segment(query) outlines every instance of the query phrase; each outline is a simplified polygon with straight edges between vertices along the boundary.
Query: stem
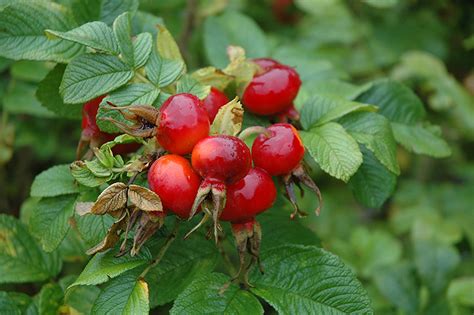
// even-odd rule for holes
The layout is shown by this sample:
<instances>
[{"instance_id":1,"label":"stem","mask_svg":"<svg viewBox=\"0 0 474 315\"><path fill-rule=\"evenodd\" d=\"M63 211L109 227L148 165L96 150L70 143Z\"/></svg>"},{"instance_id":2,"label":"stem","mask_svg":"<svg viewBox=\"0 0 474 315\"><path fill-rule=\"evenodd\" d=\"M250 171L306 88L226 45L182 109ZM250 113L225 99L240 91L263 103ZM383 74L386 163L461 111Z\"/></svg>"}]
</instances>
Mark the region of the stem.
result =
<instances>
[{"instance_id":1,"label":"stem","mask_svg":"<svg viewBox=\"0 0 474 315\"><path fill-rule=\"evenodd\" d=\"M149 271L154 267L159 264L159 263L164 256L169 247L174 240L176 239L180 221L179 219L176 219L175 224L172 230L158 254L155 258L142 273L141 272L140 278L144 278Z\"/></svg>"},{"instance_id":2,"label":"stem","mask_svg":"<svg viewBox=\"0 0 474 315\"><path fill-rule=\"evenodd\" d=\"M147 78L138 72L135 72L135 76L134 76L139 82L146 83L151 83Z\"/></svg>"},{"instance_id":3,"label":"stem","mask_svg":"<svg viewBox=\"0 0 474 315\"><path fill-rule=\"evenodd\" d=\"M271 135L269 131L264 127L262 126L251 126L253 127L249 127L240 132L239 136L238 137L242 140L244 140L249 137L256 134L263 134L268 137L272 136Z\"/></svg>"}]
</instances>

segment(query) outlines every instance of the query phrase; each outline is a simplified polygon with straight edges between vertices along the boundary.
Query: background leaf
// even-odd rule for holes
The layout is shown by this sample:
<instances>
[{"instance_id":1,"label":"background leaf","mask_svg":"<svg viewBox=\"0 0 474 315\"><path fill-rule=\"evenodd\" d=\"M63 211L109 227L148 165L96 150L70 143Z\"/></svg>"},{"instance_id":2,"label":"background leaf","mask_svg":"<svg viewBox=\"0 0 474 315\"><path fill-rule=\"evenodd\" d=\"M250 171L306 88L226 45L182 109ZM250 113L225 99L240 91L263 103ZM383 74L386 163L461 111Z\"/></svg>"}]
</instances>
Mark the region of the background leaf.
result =
<instances>
[{"instance_id":1,"label":"background leaf","mask_svg":"<svg viewBox=\"0 0 474 315\"><path fill-rule=\"evenodd\" d=\"M48 279L58 274L61 268L61 261L58 253L46 253L41 250L29 233L25 226L14 218L0 213L0 247L0 283L18 283L40 281Z\"/></svg>"},{"instance_id":2,"label":"background leaf","mask_svg":"<svg viewBox=\"0 0 474 315\"><path fill-rule=\"evenodd\" d=\"M268 250L262 253L262 262L266 273L262 275L255 269L251 276L251 283L256 287L250 288L252 292L265 300L280 313L287 314L299 314L311 312L324 314L329 313L360 313L369 314L373 312L367 294L360 283L350 269L345 266L336 256L316 247L308 246L287 245Z\"/></svg>"},{"instance_id":3,"label":"background leaf","mask_svg":"<svg viewBox=\"0 0 474 315\"><path fill-rule=\"evenodd\" d=\"M211 273L200 277L192 282L178 297L175 301L172 309L169 314L191 314L208 313L231 314L247 314L251 315L258 314L263 314L263 309L258 300L247 291L240 289L236 284L230 284L228 288L221 294L219 294L220 289L230 281L230 278L222 274L216 273Z\"/></svg>"},{"instance_id":4,"label":"background leaf","mask_svg":"<svg viewBox=\"0 0 474 315\"><path fill-rule=\"evenodd\" d=\"M80 191L72 176L69 169L69 165L58 165L50 168L37 175L32 185L31 190L31 197L52 197L62 195L77 193Z\"/></svg>"}]
</instances>

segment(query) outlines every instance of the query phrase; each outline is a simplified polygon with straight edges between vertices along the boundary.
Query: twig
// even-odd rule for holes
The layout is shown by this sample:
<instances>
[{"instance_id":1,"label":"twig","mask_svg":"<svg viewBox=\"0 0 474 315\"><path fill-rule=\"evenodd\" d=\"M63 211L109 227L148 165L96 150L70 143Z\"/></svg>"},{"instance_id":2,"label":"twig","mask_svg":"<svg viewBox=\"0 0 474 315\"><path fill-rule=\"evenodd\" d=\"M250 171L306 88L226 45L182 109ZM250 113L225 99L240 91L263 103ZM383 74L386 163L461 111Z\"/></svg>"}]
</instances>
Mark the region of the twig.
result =
<instances>
[{"instance_id":1,"label":"twig","mask_svg":"<svg viewBox=\"0 0 474 315\"><path fill-rule=\"evenodd\" d=\"M180 221L179 219L176 219L175 224L172 230L158 254L152 261L145 270L141 273L140 278L144 278L149 271L154 267L159 264L159 263L164 256L169 247L174 240L176 239Z\"/></svg>"}]
</instances>

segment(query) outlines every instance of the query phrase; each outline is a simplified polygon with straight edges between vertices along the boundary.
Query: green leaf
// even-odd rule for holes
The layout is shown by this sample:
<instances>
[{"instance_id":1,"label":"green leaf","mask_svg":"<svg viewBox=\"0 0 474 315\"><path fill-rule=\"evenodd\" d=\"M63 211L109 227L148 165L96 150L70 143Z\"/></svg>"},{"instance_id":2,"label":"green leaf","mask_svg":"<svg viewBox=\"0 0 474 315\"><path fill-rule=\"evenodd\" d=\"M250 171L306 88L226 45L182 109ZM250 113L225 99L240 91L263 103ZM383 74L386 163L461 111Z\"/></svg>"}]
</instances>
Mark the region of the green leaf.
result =
<instances>
[{"instance_id":1,"label":"green leaf","mask_svg":"<svg viewBox=\"0 0 474 315\"><path fill-rule=\"evenodd\" d=\"M363 163L349 181L349 185L356 199L365 206L372 208L380 208L384 203L394 192L396 184L396 175L391 172L377 160L374 154L366 148L362 146L361 150L363 155Z\"/></svg>"},{"instance_id":2,"label":"green leaf","mask_svg":"<svg viewBox=\"0 0 474 315\"><path fill-rule=\"evenodd\" d=\"M139 0L102 0L100 11L100 20L104 22L110 26L116 18L121 14L128 11L133 15L137 11L139 4Z\"/></svg>"},{"instance_id":3,"label":"green leaf","mask_svg":"<svg viewBox=\"0 0 474 315\"><path fill-rule=\"evenodd\" d=\"M13 217L2 214L0 215L0 283L13 283L34 282L46 280L58 274L61 269L61 259L57 253L48 254L41 250L29 233L26 227Z\"/></svg>"},{"instance_id":4,"label":"green leaf","mask_svg":"<svg viewBox=\"0 0 474 315\"><path fill-rule=\"evenodd\" d=\"M253 20L245 15L234 11L228 11L220 16L211 16L207 18L204 24L204 49L207 59L210 64L219 68L223 68L228 64L227 49L228 45L240 46L244 48L248 57L251 58L268 56L268 47L266 38L263 32Z\"/></svg>"},{"instance_id":5,"label":"green leaf","mask_svg":"<svg viewBox=\"0 0 474 315\"><path fill-rule=\"evenodd\" d=\"M133 16L132 25L133 34L138 34L144 32L151 33L154 38L156 38L158 31L157 25L164 25L163 19L152 14L151 13L138 10Z\"/></svg>"},{"instance_id":6,"label":"green leaf","mask_svg":"<svg viewBox=\"0 0 474 315\"><path fill-rule=\"evenodd\" d=\"M69 165L56 165L43 172L36 176L31 188L31 197L52 197L62 195L70 194L79 192L78 187L75 183L69 169Z\"/></svg>"},{"instance_id":7,"label":"green leaf","mask_svg":"<svg viewBox=\"0 0 474 315\"><path fill-rule=\"evenodd\" d=\"M198 98L203 99L210 93L210 88L212 88L208 85L204 85L202 84L191 76L189 75L185 75L177 82L176 91L176 93L189 93L197 96Z\"/></svg>"},{"instance_id":8,"label":"green leaf","mask_svg":"<svg viewBox=\"0 0 474 315\"><path fill-rule=\"evenodd\" d=\"M118 16L115 20L113 24L113 32L117 41L120 51L121 57L128 65L133 66L134 64L134 53L133 46L131 38L131 16L129 12L125 12Z\"/></svg>"},{"instance_id":9,"label":"green leaf","mask_svg":"<svg viewBox=\"0 0 474 315\"><path fill-rule=\"evenodd\" d=\"M94 286L81 286L79 287L75 287L68 290L64 298L64 304L68 306L70 314L90 314L94 303L100 293L100 289ZM62 290L65 290L64 285Z\"/></svg>"},{"instance_id":10,"label":"green leaf","mask_svg":"<svg viewBox=\"0 0 474 315\"><path fill-rule=\"evenodd\" d=\"M61 117L73 119L77 119L81 118L82 105L76 104L65 104L59 92L59 89L66 66L62 64L57 64L39 84L36 93L36 97L41 103L41 105Z\"/></svg>"},{"instance_id":11,"label":"green leaf","mask_svg":"<svg viewBox=\"0 0 474 315\"><path fill-rule=\"evenodd\" d=\"M325 80L317 80L311 83L308 87L311 87L312 91L317 91L316 94L324 96L330 96L334 97L343 98L347 100L353 100L359 95L367 90L371 87L371 83L358 86L342 81L333 79L329 80L323 79Z\"/></svg>"},{"instance_id":12,"label":"green leaf","mask_svg":"<svg viewBox=\"0 0 474 315\"><path fill-rule=\"evenodd\" d=\"M114 56L99 54L83 54L72 61L66 68L60 88L60 92L63 96L65 103L76 103L85 102L99 96L107 93L127 83L133 76L133 71L124 63Z\"/></svg>"},{"instance_id":13,"label":"green leaf","mask_svg":"<svg viewBox=\"0 0 474 315\"><path fill-rule=\"evenodd\" d=\"M104 239L107 232L110 227L115 221L113 217L109 216L101 216L89 214L82 216L76 217L76 221L78 230L81 237L86 243L90 247L94 246Z\"/></svg>"},{"instance_id":14,"label":"green leaf","mask_svg":"<svg viewBox=\"0 0 474 315\"><path fill-rule=\"evenodd\" d=\"M39 314L43 315L52 315L60 313L60 308L62 305L64 294L61 288L58 284L48 283L42 287L39 296L39 300L38 304Z\"/></svg>"},{"instance_id":15,"label":"green leaf","mask_svg":"<svg viewBox=\"0 0 474 315\"><path fill-rule=\"evenodd\" d=\"M0 48L0 56L15 60L40 60L60 62L68 62L75 56L83 52L83 47L75 43L63 40L49 41L44 32L45 29L55 29L59 31L66 31L75 26L74 21L69 11L64 7L58 4L47 1L17 1L0 11Z\"/></svg>"},{"instance_id":16,"label":"green leaf","mask_svg":"<svg viewBox=\"0 0 474 315\"><path fill-rule=\"evenodd\" d=\"M409 124L413 124L420 121L425 118L426 113L423 105L419 98L407 87L404 85L395 81L389 80L380 80L373 83L370 89L358 96L356 100L363 103L375 105L379 107L379 113L387 117L390 121L400 123Z\"/></svg>"},{"instance_id":17,"label":"green leaf","mask_svg":"<svg viewBox=\"0 0 474 315\"><path fill-rule=\"evenodd\" d=\"M150 33L140 33L136 38L133 43L134 59L134 67L139 68L145 65L150 56L151 50L152 52L153 42L152 37Z\"/></svg>"},{"instance_id":18,"label":"green leaf","mask_svg":"<svg viewBox=\"0 0 474 315\"><path fill-rule=\"evenodd\" d=\"M436 131L418 125L412 126L396 123L392 123L392 127L395 139L399 143L405 147L409 151L414 153L427 155L439 158L448 157L451 153L451 149L444 139L442 139Z\"/></svg>"},{"instance_id":19,"label":"green leaf","mask_svg":"<svg viewBox=\"0 0 474 315\"><path fill-rule=\"evenodd\" d=\"M0 314L17 315L21 315L22 313L19 307L16 305L14 300L9 296L7 292L0 291Z\"/></svg>"},{"instance_id":20,"label":"green leaf","mask_svg":"<svg viewBox=\"0 0 474 315\"><path fill-rule=\"evenodd\" d=\"M102 131L110 133L119 133L120 131L116 126L109 122L102 120L106 117L110 117L119 121L126 122L122 115L116 111L104 110L103 106L107 105L108 101L118 106L139 105L152 105L160 93L160 90L151 84L143 83L133 83L109 94L101 103L96 117L98 126Z\"/></svg>"},{"instance_id":21,"label":"green leaf","mask_svg":"<svg viewBox=\"0 0 474 315\"><path fill-rule=\"evenodd\" d=\"M43 117L47 118L54 117L54 113L53 113L41 105L35 97L36 85L20 81L12 80L3 98L3 109L9 113L20 114L26 114L39 117Z\"/></svg>"},{"instance_id":22,"label":"green leaf","mask_svg":"<svg viewBox=\"0 0 474 315\"><path fill-rule=\"evenodd\" d=\"M461 305L470 306L474 306L474 297L472 293L474 290L474 277L466 277L464 278L459 278L452 281L449 286L447 293L449 300Z\"/></svg>"},{"instance_id":23,"label":"green leaf","mask_svg":"<svg viewBox=\"0 0 474 315\"><path fill-rule=\"evenodd\" d=\"M156 43L157 47L157 51L159 55L166 59L173 60L178 60L183 61L179 48L176 42L166 27L162 25L157 25L158 29L158 33Z\"/></svg>"},{"instance_id":24,"label":"green leaf","mask_svg":"<svg viewBox=\"0 0 474 315\"><path fill-rule=\"evenodd\" d=\"M363 161L362 154L357 143L344 129L341 125L333 122L314 128L309 131L301 131L300 134L305 145L311 155L325 172L329 173L332 176L347 182L355 173Z\"/></svg>"},{"instance_id":25,"label":"green leaf","mask_svg":"<svg viewBox=\"0 0 474 315\"><path fill-rule=\"evenodd\" d=\"M301 111L301 123L304 129L309 129L313 127L319 126L342 117L354 111L375 111L378 109L374 106L361 103L348 101L342 98L331 96L315 95L305 102Z\"/></svg>"},{"instance_id":26,"label":"green leaf","mask_svg":"<svg viewBox=\"0 0 474 315\"><path fill-rule=\"evenodd\" d=\"M366 146L384 166L394 174L398 175L400 171L397 159L397 148L390 123L384 116L374 113L370 113L356 112L342 118L338 121L349 133L356 141Z\"/></svg>"},{"instance_id":27,"label":"green leaf","mask_svg":"<svg viewBox=\"0 0 474 315\"><path fill-rule=\"evenodd\" d=\"M235 284L230 282L230 278L220 273L210 273L202 276L192 282L178 297L175 301L173 307L169 313L173 315L180 314L203 314L207 313L224 314L246 314L250 315L259 314L263 314L263 308L257 299L247 291L241 289ZM228 288L220 294L220 290L227 284L229 284Z\"/></svg>"},{"instance_id":28,"label":"green leaf","mask_svg":"<svg viewBox=\"0 0 474 315\"><path fill-rule=\"evenodd\" d=\"M419 290L415 281L416 279L411 266L406 263L397 264L380 268L378 272L374 274L374 281L379 290L393 305L409 314L416 314L419 307Z\"/></svg>"},{"instance_id":29,"label":"green leaf","mask_svg":"<svg viewBox=\"0 0 474 315\"><path fill-rule=\"evenodd\" d=\"M265 268L265 275L260 274L256 269L251 275L251 282L255 287L250 291L267 301L279 314L304 314L309 312L319 314L345 314L349 313L368 314L373 314L367 294L351 270L347 267L334 255L322 249L311 246L286 245L268 250L262 253L262 263Z\"/></svg>"},{"instance_id":30,"label":"green leaf","mask_svg":"<svg viewBox=\"0 0 474 315\"><path fill-rule=\"evenodd\" d=\"M50 252L56 249L60 244L66 235L70 228L69 219L73 216L76 197L76 195L65 195L57 197L43 198L37 203L36 208L30 218L29 225L31 233L40 240L43 250Z\"/></svg>"},{"instance_id":31,"label":"green leaf","mask_svg":"<svg viewBox=\"0 0 474 315\"><path fill-rule=\"evenodd\" d=\"M51 69L51 64L47 62L37 61L21 60L23 61L17 61L12 64L10 68L10 73L12 77L19 80L37 83L44 79L45 77Z\"/></svg>"},{"instance_id":32,"label":"green leaf","mask_svg":"<svg viewBox=\"0 0 474 315\"><path fill-rule=\"evenodd\" d=\"M450 245L443 244L434 240L418 239L414 239L414 259L419 274L424 283L428 286L433 295L439 294L445 289L448 284L450 277L460 262L460 255L454 247Z\"/></svg>"},{"instance_id":33,"label":"green leaf","mask_svg":"<svg viewBox=\"0 0 474 315\"><path fill-rule=\"evenodd\" d=\"M76 161L70 165L71 173L75 180L82 185L89 187L96 187L101 185L105 183L112 178L109 176L105 176L103 177L94 175L94 174L83 161Z\"/></svg>"},{"instance_id":34,"label":"green leaf","mask_svg":"<svg viewBox=\"0 0 474 315\"><path fill-rule=\"evenodd\" d=\"M139 255L132 257L127 255L116 257L117 251L115 250L111 250L104 253L98 253L91 259L74 283L69 286L69 288L80 285L95 285L103 283L124 273L137 267L145 264L151 260L151 255L149 251L144 248Z\"/></svg>"},{"instance_id":35,"label":"green leaf","mask_svg":"<svg viewBox=\"0 0 474 315\"><path fill-rule=\"evenodd\" d=\"M52 30L46 30L47 35L53 38L59 38L76 43L87 46L96 50L117 55L119 54L119 47L113 32L111 28L106 24L99 21L95 21L84 24L67 32L63 32Z\"/></svg>"},{"instance_id":36,"label":"green leaf","mask_svg":"<svg viewBox=\"0 0 474 315\"><path fill-rule=\"evenodd\" d=\"M210 135L227 135L236 136L240 132L242 128L242 124L244 116L244 111L241 103L237 99L237 97L231 101L221 107L218 112L210 128Z\"/></svg>"},{"instance_id":37,"label":"green leaf","mask_svg":"<svg viewBox=\"0 0 474 315\"><path fill-rule=\"evenodd\" d=\"M139 276L141 270L132 270L110 281L99 295L92 308L92 314L135 314L133 315L149 314L148 284Z\"/></svg>"},{"instance_id":38,"label":"green leaf","mask_svg":"<svg viewBox=\"0 0 474 315\"><path fill-rule=\"evenodd\" d=\"M182 237L178 237L157 266L151 269L145 278L150 285L150 300L152 307L165 304L171 302L195 279L201 275L210 273L216 265L219 256L215 245L205 239L203 235L199 234L191 236L188 240L183 240Z\"/></svg>"},{"instance_id":39,"label":"green leaf","mask_svg":"<svg viewBox=\"0 0 474 315\"><path fill-rule=\"evenodd\" d=\"M185 65L183 61L179 60L175 60L165 59L158 55L157 51L153 51L145 67L146 74L150 81L156 85L160 87L165 87L173 83L184 73L185 69Z\"/></svg>"}]
</instances>

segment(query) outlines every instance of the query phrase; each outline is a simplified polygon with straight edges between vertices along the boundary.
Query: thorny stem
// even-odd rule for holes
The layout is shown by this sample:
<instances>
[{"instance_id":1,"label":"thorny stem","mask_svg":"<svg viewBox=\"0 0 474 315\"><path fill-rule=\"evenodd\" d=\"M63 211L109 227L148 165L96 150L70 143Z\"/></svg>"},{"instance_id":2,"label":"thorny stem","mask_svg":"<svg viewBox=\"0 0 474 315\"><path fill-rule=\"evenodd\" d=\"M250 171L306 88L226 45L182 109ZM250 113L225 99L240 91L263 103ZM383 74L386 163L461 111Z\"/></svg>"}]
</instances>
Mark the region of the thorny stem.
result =
<instances>
[{"instance_id":1,"label":"thorny stem","mask_svg":"<svg viewBox=\"0 0 474 315\"><path fill-rule=\"evenodd\" d=\"M179 229L179 225L181 221L178 219L176 219L173 229L166 240L164 244L161 248L158 254L143 272L141 273L140 278L144 278L149 271L154 267L159 264L159 263L164 256L169 247L174 240L176 239L178 230Z\"/></svg>"}]
</instances>

